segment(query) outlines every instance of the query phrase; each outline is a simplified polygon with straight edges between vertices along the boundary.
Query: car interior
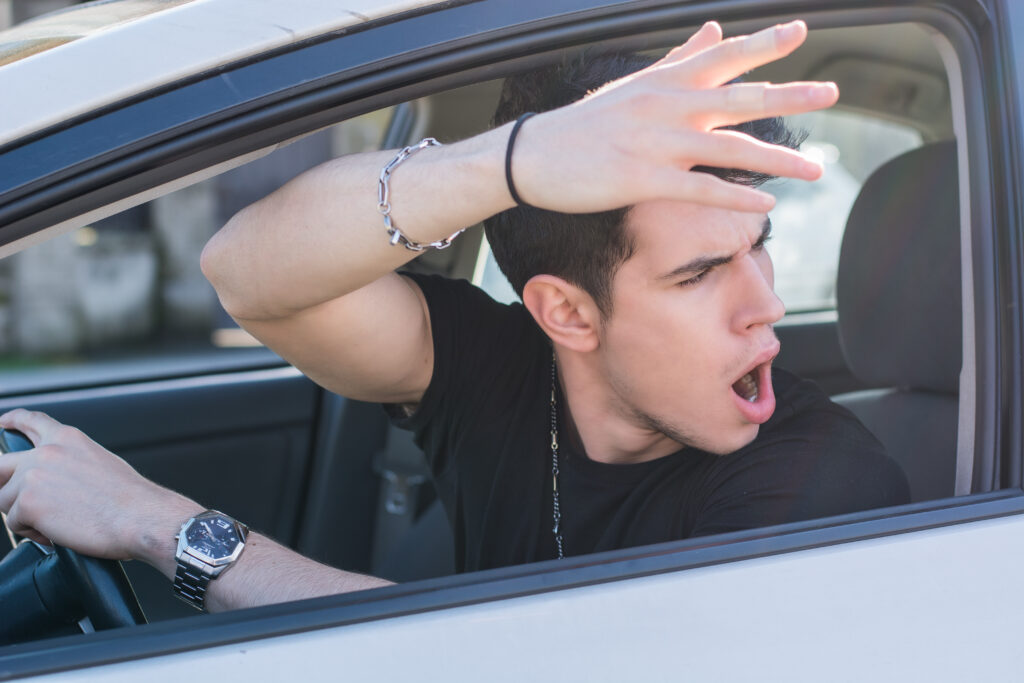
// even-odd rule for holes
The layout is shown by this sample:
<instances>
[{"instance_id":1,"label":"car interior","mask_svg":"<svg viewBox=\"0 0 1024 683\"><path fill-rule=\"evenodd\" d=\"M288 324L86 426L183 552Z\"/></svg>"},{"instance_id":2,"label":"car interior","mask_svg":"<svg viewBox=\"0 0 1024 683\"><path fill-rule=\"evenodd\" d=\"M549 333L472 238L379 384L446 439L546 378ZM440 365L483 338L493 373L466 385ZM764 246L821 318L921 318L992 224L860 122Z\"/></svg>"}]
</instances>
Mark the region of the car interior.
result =
<instances>
[{"instance_id":1,"label":"car interior","mask_svg":"<svg viewBox=\"0 0 1024 683\"><path fill-rule=\"evenodd\" d=\"M923 144L879 165L865 180L846 220L836 274L835 319L823 323L802 321L816 316L795 314L776 330L783 345L777 364L832 389L834 400L852 410L907 473L913 502L954 496L957 460L958 386L961 363L960 221L957 186L957 162L948 87L942 80L944 67L927 33L918 26L905 24L816 31L793 57L749 75L748 80L835 80L842 92L839 107L907 125L920 133ZM410 567L450 567L451 543L448 526L436 502L417 517L406 538L397 539L386 565L376 565L383 575L405 578ZM486 127L487 120L469 120L467 102L487 98L496 103L499 85L488 83L429 98L427 129L454 140ZM462 253L434 252L433 260L412 262L416 270L472 279L476 269ZM400 430L390 428L384 460L392 447L416 451ZM891 68L895 54L881 45L899 46L899 67ZM496 299L510 294L500 284L489 291ZM783 240L786 225L774 229ZM410 462L413 456L397 457L398 462ZM472 109L484 115L491 107ZM426 475L423 464L415 476ZM879 244L891 245L880 254Z\"/></svg>"},{"instance_id":2,"label":"car interior","mask_svg":"<svg viewBox=\"0 0 1024 683\"><path fill-rule=\"evenodd\" d=\"M972 429L970 407L961 404L959 391L965 354L962 336L961 221L958 159L950 81L937 34L919 24L897 23L816 29L795 55L749 74L748 81L834 80L841 90L836 122L807 121L810 138L826 156L838 154L851 170L841 170L851 207L826 195L810 210L793 212L811 234L828 220L837 224L827 286L820 303L795 308L776 329L783 346L777 364L820 385L859 416L906 471L915 503L970 492L970 448L958 447ZM41 410L78 427L155 480L236 517L305 554L331 565L403 581L448 575L455 569L449 525L432 489L423 456L408 434L389 425L382 408L327 393L262 348L231 348L203 354L161 355L158 360L99 358L86 369L56 367L16 372L0 396L0 411L20 407ZM448 142L485 130L502 85L499 77L392 106L383 116L380 137L363 146L399 147L429 135ZM410 269L472 280L503 300L509 300L479 228L473 228L443 251L430 251L410 264ZM223 196L241 185L264 195L267 190L237 178L272 177L276 183L325 157L329 132L317 132L213 180ZM134 561L125 565L149 621L193 615L195 611L175 600L164 577ZM870 157L863 139L888 125L916 142ZM689 34L675 30L624 41L631 48L662 52ZM796 274L814 271L814 251L796 247ZM775 215L774 232L781 253L789 225ZM829 134L842 127L847 143L830 142ZM804 189L786 186L796 203ZM531 61L541 63L560 55L542 55Z\"/></svg>"}]
</instances>

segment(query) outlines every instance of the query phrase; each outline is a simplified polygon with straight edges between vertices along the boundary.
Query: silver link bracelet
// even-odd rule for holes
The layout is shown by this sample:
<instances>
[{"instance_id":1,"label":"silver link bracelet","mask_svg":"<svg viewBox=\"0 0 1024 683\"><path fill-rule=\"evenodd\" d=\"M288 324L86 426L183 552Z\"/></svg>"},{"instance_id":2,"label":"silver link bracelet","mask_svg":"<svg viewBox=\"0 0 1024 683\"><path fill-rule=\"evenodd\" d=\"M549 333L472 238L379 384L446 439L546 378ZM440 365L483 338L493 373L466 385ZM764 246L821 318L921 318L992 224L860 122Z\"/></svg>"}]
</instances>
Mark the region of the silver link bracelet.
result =
<instances>
[{"instance_id":1,"label":"silver link bracelet","mask_svg":"<svg viewBox=\"0 0 1024 683\"><path fill-rule=\"evenodd\" d=\"M440 249L447 248L456 237L465 230L460 230L445 239L429 243L420 243L409 239L393 222L391 216L391 210L389 180L395 168L415 153L427 147L440 146L442 144L432 137L427 137L416 144L405 147L381 170L378 186L378 203L377 210L383 217L390 244L394 246L400 244L410 251L421 252L429 248Z\"/></svg>"}]
</instances>

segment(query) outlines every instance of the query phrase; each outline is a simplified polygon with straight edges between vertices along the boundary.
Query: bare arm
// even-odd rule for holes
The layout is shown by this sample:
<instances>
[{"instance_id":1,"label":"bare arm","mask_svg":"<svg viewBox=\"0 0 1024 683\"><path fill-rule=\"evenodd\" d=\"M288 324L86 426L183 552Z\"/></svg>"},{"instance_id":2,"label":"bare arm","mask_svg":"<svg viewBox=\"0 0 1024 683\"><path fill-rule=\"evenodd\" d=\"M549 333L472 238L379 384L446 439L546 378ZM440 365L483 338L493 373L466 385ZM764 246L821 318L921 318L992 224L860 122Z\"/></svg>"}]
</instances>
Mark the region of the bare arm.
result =
<instances>
[{"instance_id":1,"label":"bare arm","mask_svg":"<svg viewBox=\"0 0 1024 683\"><path fill-rule=\"evenodd\" d=\"M295 552L258 533L251 533L246 542L245 550L232 568L210 583L206 596L207 611L216 612L363 590L388 585L393 583L376 577L341 570L318 563ZM174 535L184 521L204 510L193 502L193 509L182 517L180 513L174 518L168 517L158 538L153 537L153 543L138 551L138 557L160 570L172 582L176 569Z\"/></svg>"},{"instance_id":2,"label":"bare arm","mask_svg":"<svg viewBox=\"0 0 1024 683\"><path fill-rule=\"evenodd\" d=\"M429 382L432 366L432 347L426 307L415 285L391 272L415 256L415 252L389 244L381 215L377 212L377 175L395 153L391 151L334 159L307 172L238 214L210 241L203 254L203 270L215 286L226 309L240 324L323 386L353 398L393 402L416 402ZM503 181L503 130L497 130L458 144L420 151L397 168L391 181L394 222L411 240L433 242L512 205Z\"/></svg>"},{"instance_id":3,"label":"bare arm","mask_svg":"<svg viewBox=\"0 0 1024 683\"><path fill-rule=\"evenodd\" d=\"M42 543L56 543L88 555L114 559L139 559L152 565L172 581L176 570L174 538L185 521L205 509L198 503L145 479L126 463L77 430L60 424L43 413L18 410L0 416L0 427L22 430L36 446L34 450L0 455L0 510L5 512L12 531ZM207 593L207 609L218 611L372 588L391 583L385 580L331 568L304 557L255 532L235 566L211 583Z\"/></svg>"},{"instance_id":4,"label":"bare arm","mask_svg":"<svg viewBox=\"0 0 1024 683\"><path fill-rule=\"evenodd\" d=\"M310 171L238 214L211 241L203 254L203 268L227 309L243 326L325 387L355 398L396 402L417 402L430 381L432 363L431 334L425 304L417 288L391 272L414 256L412 252L388 244L376 203L376 178L393 151L335 159ZM799 83L774 86L763 84L721 85L745 71L788 54L805 40L806 27L798 22L723 42L718 24L707 24L687 43L650 68L611 84L576 104L536 116L524 125L513 156L513 175L523 200L535 206L566 212L592 212L664 197L763 213L772 206L770 195L689 170L696 165L743 168L813 180L822 170L795 152L716 128L758 118L791 114L831 106L838 95L833 85ZM510 124L454 145L423 150L399 167L392 178L394 222L415 241L434 241L514 205L505 183L503 165Z\"/></svg>"}]
</instances>

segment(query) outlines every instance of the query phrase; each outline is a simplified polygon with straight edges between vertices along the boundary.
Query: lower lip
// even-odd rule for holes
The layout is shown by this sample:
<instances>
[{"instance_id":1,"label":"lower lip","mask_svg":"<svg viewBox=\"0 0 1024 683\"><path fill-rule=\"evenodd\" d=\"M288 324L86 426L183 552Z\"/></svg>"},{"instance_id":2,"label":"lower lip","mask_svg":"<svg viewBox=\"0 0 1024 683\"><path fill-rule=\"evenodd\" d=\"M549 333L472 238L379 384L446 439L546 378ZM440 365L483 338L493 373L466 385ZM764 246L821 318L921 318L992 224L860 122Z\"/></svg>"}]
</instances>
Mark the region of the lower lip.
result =
<instances>
[{"instance_id":1,"label":"lower lip","mask_svg":"<svg viewBox=\"0 0 1024 683\"><path fill-rule=\"evenodd\" d=\"M771 380L771 363L764 363L756 369L758 384L758 398L753 402L748 401L731 389L731 394L744 420L753 424L762 424L768 420L775 411L776 403Z\"/></svg>"}]
</instances>

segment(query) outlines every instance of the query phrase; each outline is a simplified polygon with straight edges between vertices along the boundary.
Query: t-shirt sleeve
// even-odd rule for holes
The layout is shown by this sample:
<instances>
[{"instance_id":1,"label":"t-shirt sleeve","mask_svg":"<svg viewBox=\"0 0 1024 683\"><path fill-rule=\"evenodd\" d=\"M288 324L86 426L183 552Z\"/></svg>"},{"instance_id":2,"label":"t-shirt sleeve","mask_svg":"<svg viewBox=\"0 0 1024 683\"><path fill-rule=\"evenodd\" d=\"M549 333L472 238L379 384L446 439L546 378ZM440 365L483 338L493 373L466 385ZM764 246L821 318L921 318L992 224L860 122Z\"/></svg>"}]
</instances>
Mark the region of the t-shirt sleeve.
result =
<instances>
[{"instance_id":1,"label":"t-shirt sleeve","mask_svg":"<svg viewBox=\"0 0 1024 683\"><path fill-rule=\"evenodd\" d=\"M704 499L690 535L699 536L820 518L909 503L909 488L905 475L897 463L887 456L882 445L844 408L829 403L821 408L805 412L751 450L726 456L707 482Z\"/></svg>"},{"instance_id":2,"label":"t-shirt sleeve","mask_svg":"<svg viewBox=\"0 0 1024 683\"><path fill-rule=\"evenodd\" d=\"M433 472L437 475L451 466L450 457L464 421L477 419L479 408L491 399L487 391L497 383L508 383L501 374L508 365L508 354L522 353L536 335L529 332L532 320L520 304L507 305L494 301L486 293L464 280L454 280L435 275L403 274L415 281L424 294L430 314L434 359L431 382L411 416L400 406L384 406L395 426L413 431L416 442L427 454Z\"/></svg>"}]
</instances>

